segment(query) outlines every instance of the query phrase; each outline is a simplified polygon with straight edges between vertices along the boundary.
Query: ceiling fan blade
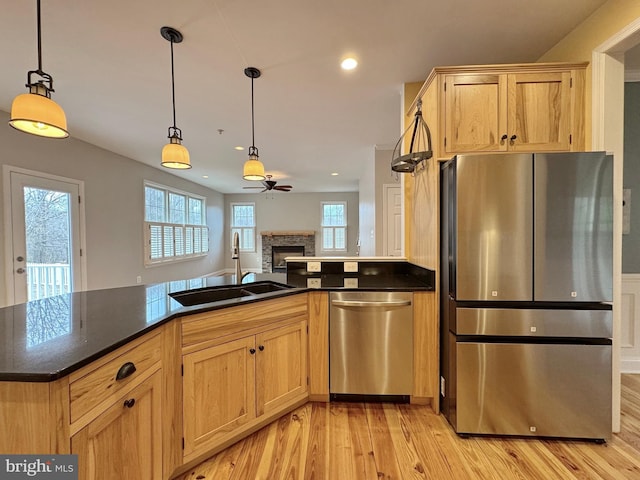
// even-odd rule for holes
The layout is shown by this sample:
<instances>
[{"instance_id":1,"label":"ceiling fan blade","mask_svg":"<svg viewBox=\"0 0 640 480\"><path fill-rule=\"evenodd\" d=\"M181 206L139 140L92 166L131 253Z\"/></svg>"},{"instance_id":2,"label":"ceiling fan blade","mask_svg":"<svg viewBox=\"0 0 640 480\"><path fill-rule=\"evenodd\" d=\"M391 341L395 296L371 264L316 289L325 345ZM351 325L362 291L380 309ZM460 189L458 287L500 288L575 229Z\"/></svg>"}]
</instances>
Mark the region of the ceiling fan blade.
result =
<instances>
[{"instance_id":1,"label":"ceiling fan blade","mask_svg":"<svg viewBox=\"0 0 640 480\"><path fill-rule=\"evenodd\" d=\"M280 185L277 187L275 188L284 188L289 189L294 188L290 185Z\"/></svg>"},{"instance_id":2,"label":"ceiling fan blade","mask_svg":"<svg viewBox=\"0 0 640 480\"><path fill-rule=\"evenodd\" d=\"M289 192L292 187L290 186L275 186L274 189L277 190L287 192Z\"/></svg>"},{"instance_id":3,"label":"ceiling fan blade","mask_svg":"<svg viewBox=\"0 0 640 480\"><path fill-rule=\"evenodd\" d=\"M264 187L262 187L243 187L243 189L260 189Z\"/></svg>"}]
</instances>

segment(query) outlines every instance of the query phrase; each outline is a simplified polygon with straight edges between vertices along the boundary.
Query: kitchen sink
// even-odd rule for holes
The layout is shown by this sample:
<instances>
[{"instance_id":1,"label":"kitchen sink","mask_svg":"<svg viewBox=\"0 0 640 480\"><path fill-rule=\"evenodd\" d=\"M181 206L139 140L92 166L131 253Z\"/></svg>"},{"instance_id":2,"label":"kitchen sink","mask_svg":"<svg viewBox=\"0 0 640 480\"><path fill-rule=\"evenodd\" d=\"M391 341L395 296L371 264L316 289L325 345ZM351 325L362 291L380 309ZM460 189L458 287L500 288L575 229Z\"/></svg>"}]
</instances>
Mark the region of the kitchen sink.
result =
<instances>
[{"instance_id":1,"label":"kitchen sink","mask_svg":"<svg viewBox=\"0 0 640 480\"><path fill-rule=\"evenodd\" d=\"M208 287L171 293L169 295L183 306L190 306L221 301L259 295L293 288L286 285L266 281L264 282L257 282L241 285L213 287Z\"/></svg>"},{"instance_id":2,"label":"kitchen sink","mask_svg":"<svg viewBox=\"0 0 640 480\"><path fill-rule=\"evenodd\" d=\"M243 286L243 290L250 292L254 295L272 292L283 290L291 288L291 287L284 285L271 282L257 282Z\"/></svg>"}]
</instances>

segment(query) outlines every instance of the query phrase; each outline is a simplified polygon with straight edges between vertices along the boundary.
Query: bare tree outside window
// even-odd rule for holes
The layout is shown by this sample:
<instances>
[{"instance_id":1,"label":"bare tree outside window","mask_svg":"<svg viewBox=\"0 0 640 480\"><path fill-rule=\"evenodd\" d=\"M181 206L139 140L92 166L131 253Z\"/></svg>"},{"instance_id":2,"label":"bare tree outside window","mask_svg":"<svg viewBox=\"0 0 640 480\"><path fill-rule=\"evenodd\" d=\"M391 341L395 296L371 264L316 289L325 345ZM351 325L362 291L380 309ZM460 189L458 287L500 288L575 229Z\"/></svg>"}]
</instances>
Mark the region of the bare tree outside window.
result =
<instances>
[{"instance_id":1,"label":"bare tree outside window","mask_svg":"<svg viewBox=\"0 0 640 480\"><path fill-rule=\"evenodd\" d=\"M70 197L68 193L29 187L24 187L25 223L25 229L27 268L29 279L29 300L70 292L71 288L70 256L71 252L70 223Z\"/></svg>"}]
</instances>

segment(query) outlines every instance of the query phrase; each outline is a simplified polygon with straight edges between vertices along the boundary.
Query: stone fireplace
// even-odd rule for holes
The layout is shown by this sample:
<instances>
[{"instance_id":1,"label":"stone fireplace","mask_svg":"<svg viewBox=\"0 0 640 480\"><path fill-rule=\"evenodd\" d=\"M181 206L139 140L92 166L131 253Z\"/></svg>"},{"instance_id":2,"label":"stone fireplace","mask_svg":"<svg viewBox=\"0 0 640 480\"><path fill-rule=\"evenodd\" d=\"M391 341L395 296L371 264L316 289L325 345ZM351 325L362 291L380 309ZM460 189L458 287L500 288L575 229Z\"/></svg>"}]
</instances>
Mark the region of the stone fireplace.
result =
<instances>
[{"instance_id":1,"label":"stone fireplace","mask_svg":"<svg viewBox=\"0 0 640 480\"><path fill-rule=\"evenodd\" d=\"M264 273L279 272L286 272L286 264L283 259L288 256L315 256L315 231L261 231L262 245L262 270Z\"/></svg>"}]
</instances>

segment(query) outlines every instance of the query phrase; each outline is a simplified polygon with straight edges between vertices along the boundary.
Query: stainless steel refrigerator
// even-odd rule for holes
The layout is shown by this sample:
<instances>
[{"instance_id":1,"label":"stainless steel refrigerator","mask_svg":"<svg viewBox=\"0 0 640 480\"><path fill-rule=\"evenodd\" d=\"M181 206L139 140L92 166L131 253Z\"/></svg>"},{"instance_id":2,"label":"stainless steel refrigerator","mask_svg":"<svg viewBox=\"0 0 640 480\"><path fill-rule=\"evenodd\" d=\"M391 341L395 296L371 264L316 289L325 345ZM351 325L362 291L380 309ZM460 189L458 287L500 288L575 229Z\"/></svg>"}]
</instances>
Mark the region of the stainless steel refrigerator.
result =
<instances>
[{"instance_id":1,"label":"stainless steel refrigerator","mask_svg":"<svg viewBox=\"0 0 640 480\"><path fill-rule=\"evenodd\" d=\"M441 393L441 409L457 433L586 438L603 441L611 436L611 381L613 200L613 158L602 152L576 153L460 155L441 165Z\"/></svg>"}]
</instances>

